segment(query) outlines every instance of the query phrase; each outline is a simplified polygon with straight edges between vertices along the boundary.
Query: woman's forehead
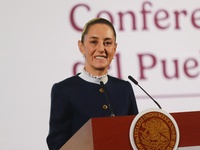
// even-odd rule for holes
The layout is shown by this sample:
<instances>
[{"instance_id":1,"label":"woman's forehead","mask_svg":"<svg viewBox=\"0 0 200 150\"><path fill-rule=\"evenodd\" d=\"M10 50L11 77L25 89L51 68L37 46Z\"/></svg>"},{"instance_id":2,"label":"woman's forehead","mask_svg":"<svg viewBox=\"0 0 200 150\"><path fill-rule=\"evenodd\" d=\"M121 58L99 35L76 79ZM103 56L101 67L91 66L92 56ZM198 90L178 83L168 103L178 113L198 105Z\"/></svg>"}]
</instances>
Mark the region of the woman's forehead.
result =
<instances>
[{"instance_id":1,"label":"woman's forehead","mask_svg":"<svg viewBox=\"0 0 200 150\"><path fill-rule=\"evenodd\" d=\"M89 27L91 28L88 29L88 33L84 36L87 36L89 38L100 38L100 37L113 39L114 37L114 33L112 29L108 25L104 24L95 24Z\"/></svg>"}]
</instances>

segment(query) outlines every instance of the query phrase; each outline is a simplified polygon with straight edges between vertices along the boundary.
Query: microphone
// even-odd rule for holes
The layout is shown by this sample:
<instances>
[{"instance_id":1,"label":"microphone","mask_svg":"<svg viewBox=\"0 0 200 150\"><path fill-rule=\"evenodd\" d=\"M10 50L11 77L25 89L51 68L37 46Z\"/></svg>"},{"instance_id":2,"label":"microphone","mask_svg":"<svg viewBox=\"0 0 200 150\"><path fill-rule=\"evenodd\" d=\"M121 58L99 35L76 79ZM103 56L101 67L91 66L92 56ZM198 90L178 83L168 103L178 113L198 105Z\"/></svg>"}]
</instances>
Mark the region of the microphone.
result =
<instances>
[{"instance_id":1,"label":"microphone","mask_svg":"<svg viewBox=\"0 0 200 150\"><path fill-rule=\"evenodd\" d=\"M101 86L104 90L105 95L108 103L108 107L109 107L111 113L111 117L114 117L115 115L112 108L110 104L110 101L104 84L101 80L100 83Z\"/></svg>"},{"instance_id":2,"label":"microphone","mask_svg":"<svg viewBox=\"0 0 200 150\"><path fill-rule=\"evenodd\" d=\"M163 109L161 107L156 100L155 100L143 89L133 77L129 75L128 77L134 84L139 86L150 98L154 101L154 104L155 102L157 106L161 109Z\"/></svg>"}]
</instances>

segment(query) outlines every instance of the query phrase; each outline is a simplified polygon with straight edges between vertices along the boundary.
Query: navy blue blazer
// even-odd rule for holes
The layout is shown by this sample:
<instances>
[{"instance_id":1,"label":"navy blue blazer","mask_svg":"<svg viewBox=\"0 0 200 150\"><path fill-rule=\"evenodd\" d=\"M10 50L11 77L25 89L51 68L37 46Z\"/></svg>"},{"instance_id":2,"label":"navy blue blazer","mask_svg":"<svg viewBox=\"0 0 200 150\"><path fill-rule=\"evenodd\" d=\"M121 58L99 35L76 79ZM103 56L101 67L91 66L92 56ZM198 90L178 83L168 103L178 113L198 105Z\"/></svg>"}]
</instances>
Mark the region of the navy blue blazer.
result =
<instances>
[{"instance_id":1,"label":"navy blue blazer","mask_svg":"<svg viewBox=\"0 0 200 150\"><path fill-rule=\"evenodd\" d=\"M47 137L47 143L50 150L57 150L63 146L70 138L73 134L83 126L90 118L103 117L110 116L111 114L110 109L102 106L104 105L108 105L108 101L105 95L105 92L102 92L101 85L85 81L77 75L72 77L71 77L53 85L51 95L51 102L50 123L49 121L50 126L49 133ZM138 114L138 110L135 97L133 91L131 84L127 81L122 80L114 77L108 76L108 81L105 85L106 90L114 113L117 116L134 115Z\"/></svg>"}]
</instances>

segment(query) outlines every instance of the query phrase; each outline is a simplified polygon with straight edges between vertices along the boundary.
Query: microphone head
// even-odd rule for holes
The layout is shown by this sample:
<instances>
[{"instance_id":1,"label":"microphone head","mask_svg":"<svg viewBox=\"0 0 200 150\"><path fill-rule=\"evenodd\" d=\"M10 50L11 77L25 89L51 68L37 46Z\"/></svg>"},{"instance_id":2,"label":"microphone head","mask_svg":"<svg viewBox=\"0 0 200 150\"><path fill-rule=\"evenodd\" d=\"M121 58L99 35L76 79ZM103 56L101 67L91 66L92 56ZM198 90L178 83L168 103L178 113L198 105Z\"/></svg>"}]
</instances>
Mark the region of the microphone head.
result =
<instances>
[{"instance_id":1,"label":"microphone head","mask_svg":"<svg viewBox=\"0 0 200 150\"><path fill-rule=\"evenodd\" d=\"M100 81L100 84L103 88L104 85L103 81Z\"/></svg>"},{"instance_id":2,"label":"microphone head","mask_svg":"<svg viewBox=\"0 0 200 150\"><path fill-rule=\"evenodd\" d=\"M138 83L133 77L129 75L128 77L134 84L138 85Z\"/></svg>"}]
</instances>

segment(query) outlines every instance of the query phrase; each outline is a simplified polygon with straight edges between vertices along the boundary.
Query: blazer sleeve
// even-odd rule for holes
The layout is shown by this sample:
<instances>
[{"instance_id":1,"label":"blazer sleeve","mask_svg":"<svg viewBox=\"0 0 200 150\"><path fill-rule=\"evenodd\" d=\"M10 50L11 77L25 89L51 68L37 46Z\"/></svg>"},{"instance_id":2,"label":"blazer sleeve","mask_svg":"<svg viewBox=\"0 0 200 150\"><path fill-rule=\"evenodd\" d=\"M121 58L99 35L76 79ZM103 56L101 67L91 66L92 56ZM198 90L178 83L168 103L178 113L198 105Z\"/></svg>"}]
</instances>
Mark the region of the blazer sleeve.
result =
<instances>
[{"instance_id":1,"label":"blazer sleeve","mask_svg":"<svg viewBox=\"0 0 200 150\"><path fill-rule=\"evenodd\" d=\"M49 133L46 140L49 148L49 150L57 150L62 147L65 143L71 136L71 114L69 102L66 92L61 84L54 84L51 91L51 105L50 112L49 129Z\"/></svg>"}]
</instances>

